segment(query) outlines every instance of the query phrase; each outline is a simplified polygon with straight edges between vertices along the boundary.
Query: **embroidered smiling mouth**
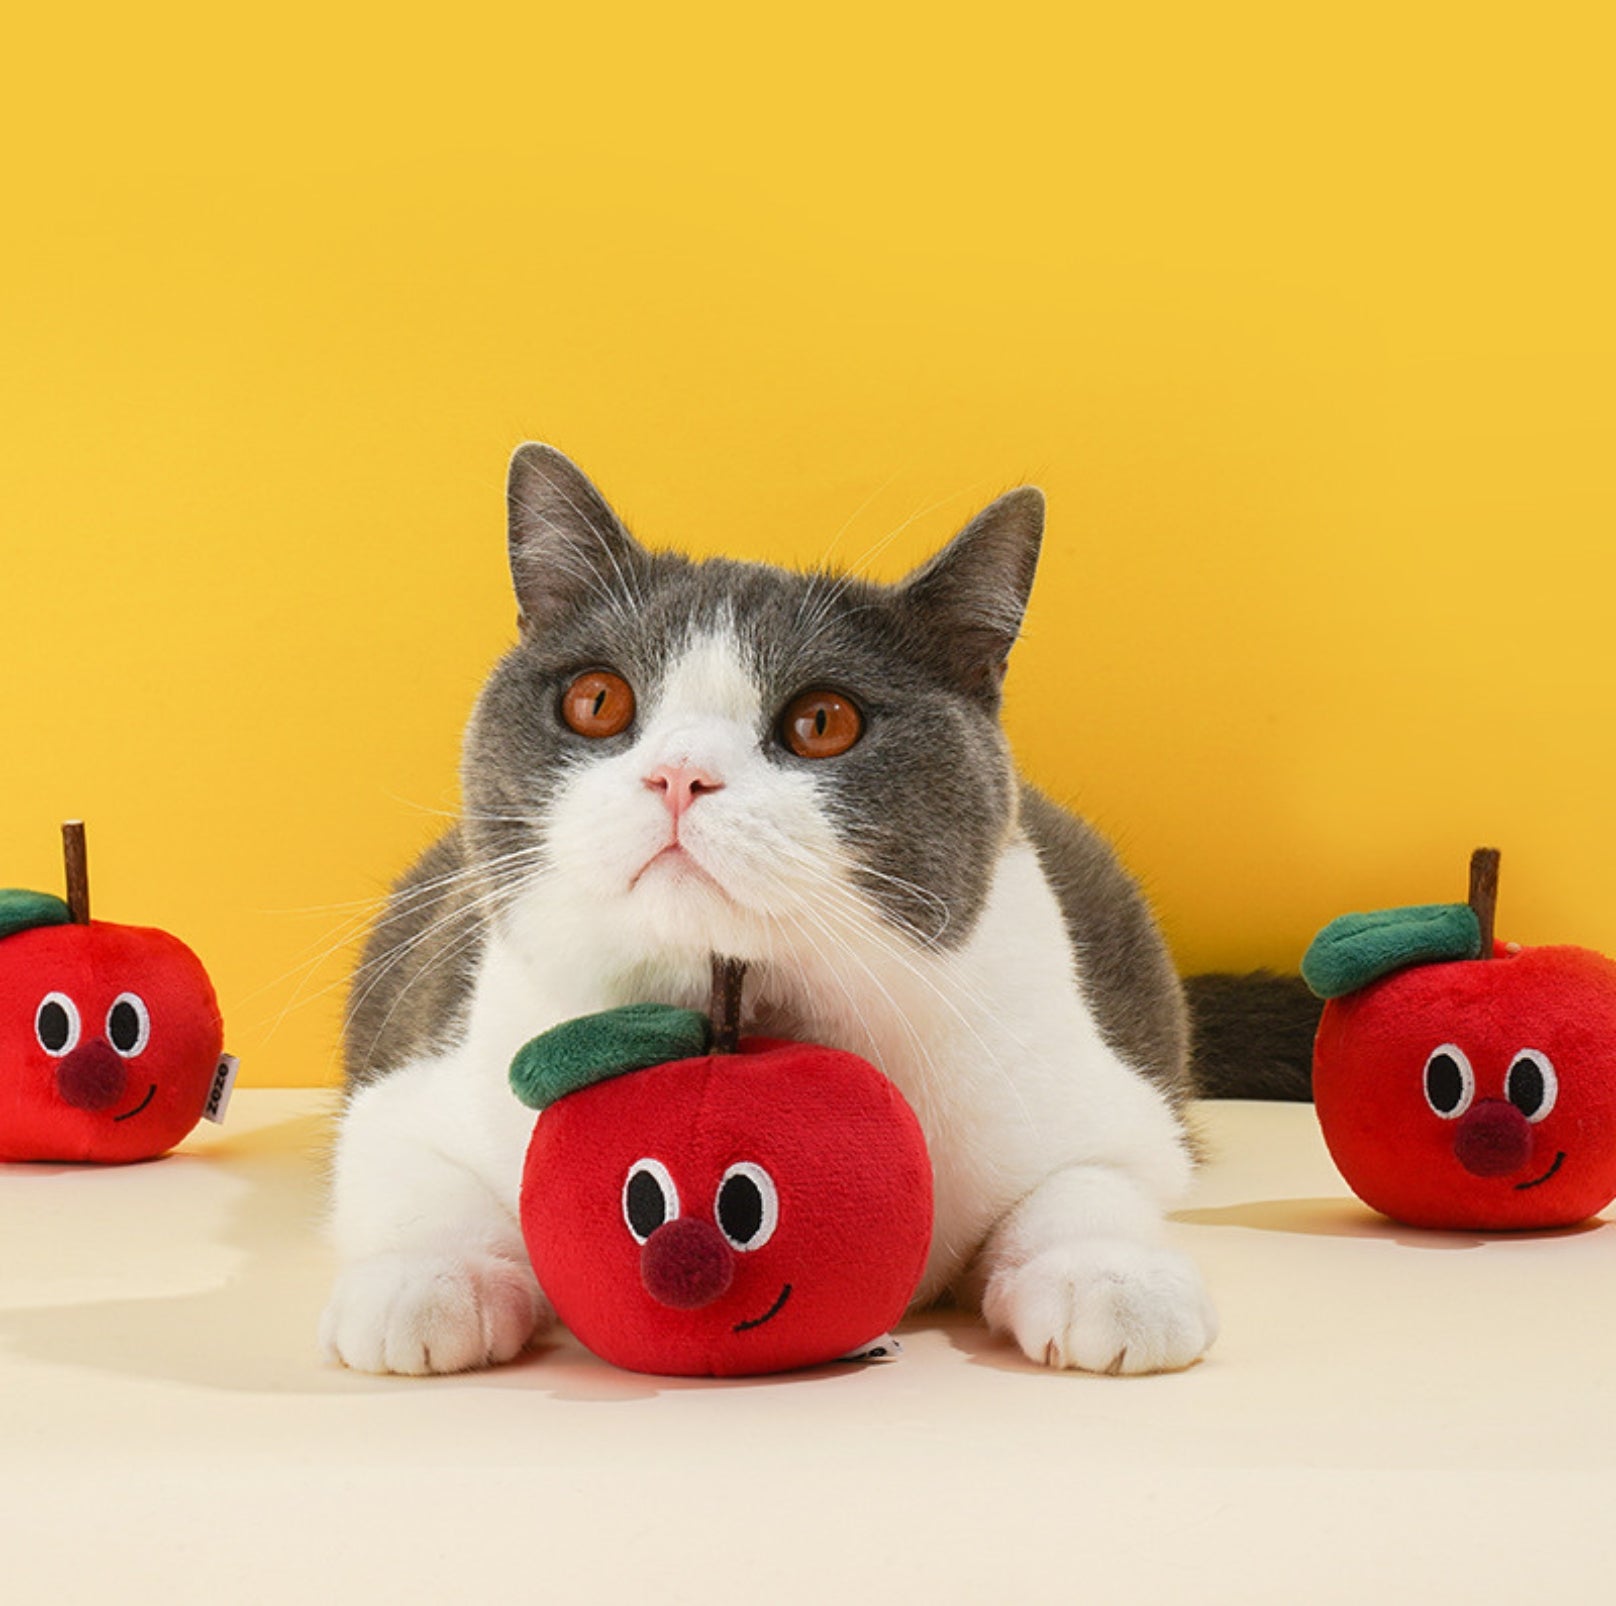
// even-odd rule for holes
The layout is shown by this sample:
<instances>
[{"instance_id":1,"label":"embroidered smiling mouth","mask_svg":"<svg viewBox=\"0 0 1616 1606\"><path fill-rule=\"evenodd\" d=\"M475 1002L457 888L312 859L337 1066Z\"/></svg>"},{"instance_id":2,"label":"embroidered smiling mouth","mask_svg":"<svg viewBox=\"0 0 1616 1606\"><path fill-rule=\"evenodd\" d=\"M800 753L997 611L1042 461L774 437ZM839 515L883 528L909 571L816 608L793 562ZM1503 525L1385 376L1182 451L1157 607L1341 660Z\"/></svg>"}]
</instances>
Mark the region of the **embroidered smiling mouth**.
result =
<instances>
[{"instance_id":1,"label":"embroidered smiling mouth","mask_svg":"<svg viewBox=\"0 0 1616 1606\"><path fill-rule=\"evenodd\" d=\"M113 1118L115 1122L125 1121L139 1114L150 1104L157 1090L157 1086L154 1082L149 1087L144 1098L135 1108Z\"/></svg>"},{"instance_id":2,"label":"embroidered smiling mouth","mask_svg":"<svg viewBox=\"0 0 1616 1606\"><path fill-rule=\"evenodd\" d=\"M792 1285L786 1282L775 1302L765 1314L758 1318L736 1324L731 1331L739 1333L754 1329L769 1321L781 1311L792 1291Z\"/></svg>"},{"instance_id":3,"label":"embroidered smiling mouth","mask_svg":"<svg viewBox=\"0 0 1616 1606\"><path fill-rule=\"evenodd\" d=\"M1556 1174L1566 1158L1566 1151L1559 1151L1550 1169L1541 1176L1524 1183L1515 1185L1517 1191L1536 1187L1546 1182Z\"/></svg>"}]
</instances>

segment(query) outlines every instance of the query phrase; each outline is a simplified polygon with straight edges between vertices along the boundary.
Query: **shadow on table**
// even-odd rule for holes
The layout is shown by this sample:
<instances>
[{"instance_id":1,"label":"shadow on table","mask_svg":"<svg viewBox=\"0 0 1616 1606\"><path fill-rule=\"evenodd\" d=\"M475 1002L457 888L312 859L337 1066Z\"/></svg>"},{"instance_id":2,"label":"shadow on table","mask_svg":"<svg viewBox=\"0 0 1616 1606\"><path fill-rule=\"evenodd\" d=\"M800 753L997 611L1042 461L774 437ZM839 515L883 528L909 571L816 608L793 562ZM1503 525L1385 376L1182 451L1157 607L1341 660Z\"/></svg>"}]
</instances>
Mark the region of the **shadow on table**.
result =
<instances>
[{"instance_id":1,"label":"shadow on table","mask_svg":"<svg viewBox=\"0 0 1616 1606\"><path fill-rule=\"evenodd\" d=\"M238 1252L241 1264L223 1285L192 1294L64 1303L0 1311L0 1346L45 1364L253 1393L322 1392L343 1380L322 1375L313 1337L329 1265L319 1235L324 1152L329 1144L329 1119L307 1116L219 1138L204 1149L177 1152L155 1162L163 1186L173 1188L163 1207L171 1212L200 1173L224 1174L233 1191L221 1207L213 1190L195 1189L199 1207L218 1210L205 1244ZM92 1270L94 1246L87 1245L76 1269ZM47 1174L58 1175L86 1168L50 1167Z\"/></svg>"},{"instance_id":2,"label":"shadow on table","mask_svg":"<svg viewBox=\"0 0 1616 1606\"><path fill-rule=\"evenodd\" d=\"M485 1372L435 1380L391 1380L409 1386L458 1384L478 1387L517 1388L569 1404L618 1404L650 1399L664 1394L792 1387L804 1384L853 1379L869 1366L888 1366L899 1362L834 1363L797 1371L731 1378L659 1376L620 1370L588 1353L569 1335L563 1334L553 1341L542 1341L516 1362Z\"/></svg>"},{"instance_id":3,"label":"shadow on table","mask_svg":"<svg viewBox=\"0 0 1616 1606\"><path fill-rule=\"evenodd\" d=\"M1488 1243L1575 1237L1598 1229L1606 1223L1597 1219L1567 1227L1545 1230L1490 1233L1417 1229L1386 1219L1355 1200L1337 1197L1254 1200L1232 1205L1183 1209L1171 1213L1171 1221L1192 1225L1241 1227L1253 1230L1321 1237L1342 1237L1384 1241L1406 1247L1442 1251L1484 1248Z\"/></svg>"},{"instance_id":4,"label":"shadow on table","mask_svg":"<svg viewBox=\"0 0 1616 1606\"><path fill-rule=\"evenodd\" d=\"M334 1268L319 1231L331 1121L325 1116L308 1116L220 1138L204 1149L165 1156L158 1179L176 1190L164 1204L169 1209L201 1170L224 1174L234 1191L218 1212L206 1244L238 1252L241 1264L225 1283L196 1293L45 1305L0 1312L0 1347L43 1364L249 1394L332 1395L454 1389L513 1389L577 1403L624 1403L678 1391L792 1386L807 1381L856 1377L866 1363L836 1364L796 1373L737 1379L663 1378L620 1371L595 1358L566 1333L543 1339L514 1363L481 1372L421 1378L361 1375L322 1361L316 1342L317 1324ZM64 1175L88 1168L51 1165L38 1174ZM91 1265L88 1252L77 1270Z\"/></svg>"}]
</instances>

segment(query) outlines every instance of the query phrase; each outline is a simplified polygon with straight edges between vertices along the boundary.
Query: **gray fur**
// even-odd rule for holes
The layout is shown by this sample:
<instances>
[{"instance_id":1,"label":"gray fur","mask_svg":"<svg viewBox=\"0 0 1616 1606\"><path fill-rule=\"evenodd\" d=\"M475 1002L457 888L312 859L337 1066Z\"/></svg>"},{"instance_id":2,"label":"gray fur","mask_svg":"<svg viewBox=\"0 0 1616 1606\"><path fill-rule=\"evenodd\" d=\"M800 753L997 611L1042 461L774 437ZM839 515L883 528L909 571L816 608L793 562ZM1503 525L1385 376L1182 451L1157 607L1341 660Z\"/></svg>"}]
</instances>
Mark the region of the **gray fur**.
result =
<instances>
[{"instance_id":1,"label":"gray fur","mask_svg":"<svg viewBox=\"0 0 1616 1606\"><path fill-rule=\"evenodd\" d=\"M1181 985L1162 938L1142 894L1107 843L1089 825L1024 784L1022 791L1022 820L1062 908L1086 1000L1108 1044L1129 1063L1146 1072L1180 1106L1194 1093L1189 1054L1189 1023Z\"/></svg>"},{"instance_id":2,"label":"gray fur","mask_svg":"<svg viewBox=\"0 0 1616 1606\"><path fill-rule=\"evenodd\" d=\"M465 1018L488 916L479 905L480 888L465 853L461 827L456 825L431 846L393 888L389 904L369 935L351 986L344 1024L344 1060L347 1083L353 1087L377 1079L423 1052L451 1046Z\"/></svg>"},{"instance_id":3,"label":"gray fur","mask_svg":"<svg viewBox=\"0 0 1616 1606\"><path fill-rule=\"evenodd\" d=\"M1187 978L1186 991L1194 1022L1194 1060L1199 1094L1204 1097L1235 1097L1310 1102L1312 1049L1323 1006L1299 976L1260 971L1247 974L1206 974Z\"/></svg>"},{"instance_id":4,"label":"gray fur","mask_svg":"<svg viewBox=\"0 0 1616 1606\"><path fill-rule=\"evenodd\" d=\"M514 456L510 481L510 561L521 614L520 639L493 670L468 727L461 770L466 815L400 883L364 954L344 1039L348 1081L361 1084L450 1039L464 1015L487 924L544 852L546 811L570 770L634 741L635 724L617 737L589 740L568 730L558 712L568 682L586 668L613 668L647 700L693 634L727 626L740 635L767 712L756 736L771 762L835 777L831 817L855 861L869 867L864 892L909 943L947 948L963 943L977 920L1000 852L1019 823L1029 833L1061 903L1090 1005L1108 1042L1180 1104L1192 1092L1184 995L1146 904L1113 853L1091 829L1018 781L997 717L1005 660L1017 633L1036 566L1044 499L1029 487L995 501L928 563L897 586L718 559L701 562L640 547L579 469L551 448L527 445ZM778 716L796 694L813 686L847 693L865 714L864 736L846 753L832 760L799 759L778 738Z\"/></svg>"}]
</instances>

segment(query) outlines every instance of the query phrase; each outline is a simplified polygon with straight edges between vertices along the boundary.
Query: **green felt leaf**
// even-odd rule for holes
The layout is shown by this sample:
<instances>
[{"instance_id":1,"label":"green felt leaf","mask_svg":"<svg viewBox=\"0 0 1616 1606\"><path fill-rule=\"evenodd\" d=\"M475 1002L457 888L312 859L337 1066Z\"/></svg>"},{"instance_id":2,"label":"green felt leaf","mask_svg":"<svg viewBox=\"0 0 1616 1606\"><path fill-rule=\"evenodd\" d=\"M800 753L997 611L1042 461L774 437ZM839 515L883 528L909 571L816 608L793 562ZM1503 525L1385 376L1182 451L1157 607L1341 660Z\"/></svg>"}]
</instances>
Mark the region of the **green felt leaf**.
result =
<instances>
[{"instance_id":1,"label":"green felt leaf","mask_svg":"<svg viewBox=\"0 0 1616 1606\"><path fill-rule=\"evenodd\" d=\"M1345 915L1333 921L1316 935L1301 964L1303 979L1316 995L1328 999L1351 993L1392 972L1420 964L1480 958L1481 950L1480 924L1474 911L1466 904L1440 904Z\"/></svg>"},{"instance_id":2,"label":"green felt leaf","mask_svg":"<svg viewBox=\"0 0 1616 1606\"><path fill-rule=\"evenodd\" d=\"M532 1039L517 1052L510 1069L511 1087L524 1104L539 1109L574 1091L627 1072L707 1053L712 1031L707 1017L699 1011L655 1004L635 1004L567 1021Z\"/></svg>"},{"instance_id":3,"label":"green felt leaf","mask_svg":"<svg viewBox=\"0 0 1616 1606\"><path fill-rule=\"evenodd\" d=\"M0 889L0 938L31 928L70 923L72 918L69 906L61 899L49 894L19 889Z\"/></svg>"}]
</instances>

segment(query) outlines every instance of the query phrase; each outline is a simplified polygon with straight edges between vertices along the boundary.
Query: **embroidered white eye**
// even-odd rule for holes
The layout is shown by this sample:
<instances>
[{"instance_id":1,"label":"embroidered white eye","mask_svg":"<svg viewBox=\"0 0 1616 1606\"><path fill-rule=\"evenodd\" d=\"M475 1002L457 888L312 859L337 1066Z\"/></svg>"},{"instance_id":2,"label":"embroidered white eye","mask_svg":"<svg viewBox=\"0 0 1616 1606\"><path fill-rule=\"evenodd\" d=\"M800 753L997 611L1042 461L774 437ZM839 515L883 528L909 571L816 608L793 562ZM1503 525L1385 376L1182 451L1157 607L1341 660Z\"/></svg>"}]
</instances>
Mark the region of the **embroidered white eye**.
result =
<instances>
[{"instance_id":1,"label":"embroidered white eye","mask_svg":"<svg viewBox=\"0 0 1616 1606\"><path fill-rule=\"evenodd\" d=\"M773 1235L779 1220L779 1203L775 1184L767 1171L752 1162L741 1162L730 1167L724 1174L715 1201L715 1216L721 1232L734 1249L745 1252L761 1248Z\"/></svg>"},{"instance_id":2,"label":"embroidered white eye","mask_svg":"<svg viewBox=\"0 0 1616 1606\"><path fill-rule=\"evenodd\" d=\"M625 1222L636 1241L643 1244L666 1222L677 1218L680 1210L677 1188L666 1166L652 1158L641 1158L631 1167L623 1188L622 1205Z\"/></svg>"},{"instance_id":3,"label":"embroidered white eye","mask_svg":"<svg viewBox=\"0 0 1616 1606\"><path fill-rule=\"evenodd\" d=\"M1424 1073L1424 1091L1429 1107L1443 1119L1454 1119L1465 1113L1474 1098L1475 1082L1473 1070L1464 1052L1454 1044L1444 1044L1428 1057Z\"/></svg>"},{"instance_id":4,"label":"embroidered white eye","mask_svg":"<svg viewBox=\"0 0 1616 1606\"><path fill-rule=\"evenodd\" d=\"M36 1036L42 1048L53 1057L65 1056L77 1046L81 1036L81 1023L78 1008L67 995L53 991L42 1000L36 1012L35 1026Z\"/></svg>"},{"instance_id":5,"label":"embroidered white eye","mask_svg":"<svg viewBox=\"0 0 1616 1606\"><path fill-rule=\"evenodd\" d=\"M123 993L117 998L109 1011L106 1024L107 1037L114 1049L125 1059L137 1057L149 1043L151 1027L149 1012L144 1001L135 993Z\"/></svg>"},{"instance_id":6,"label":"embroidered white eye","mask_svg":"<svg viewBox=\"0 0 1616 1606\"><path fill-rule=\"evenodd\" d=\"M1557 1075L1548 1056L1540 1051L1528 1049L1519 1052L1509 1067L1506 1080L1506 1097L1529 1121L1536 1122L1545 1118L1555 1106L1558 1089Z\"/></svg>"}]
</instances>

